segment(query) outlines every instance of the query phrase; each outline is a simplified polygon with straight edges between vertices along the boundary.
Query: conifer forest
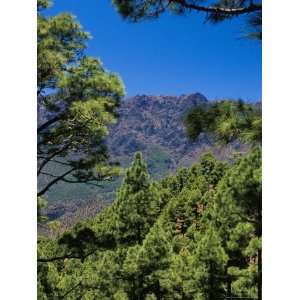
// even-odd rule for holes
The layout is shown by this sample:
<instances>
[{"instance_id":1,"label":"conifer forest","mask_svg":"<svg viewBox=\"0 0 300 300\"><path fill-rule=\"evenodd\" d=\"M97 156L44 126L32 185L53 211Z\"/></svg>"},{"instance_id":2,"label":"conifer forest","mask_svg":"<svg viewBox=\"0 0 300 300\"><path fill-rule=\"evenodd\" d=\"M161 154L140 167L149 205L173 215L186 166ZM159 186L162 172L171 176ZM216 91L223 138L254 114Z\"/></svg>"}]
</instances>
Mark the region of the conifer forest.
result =
<instances>
[{"instance_id":1,"label":"conifer forest","mask_svg":"<svg viewBox=\"0 0 300 300\"><path fill-rule=\"evenodd\" d=\"M77 299L90 300L220 300L232 299L262 300L262 132L261 103L229 98L207 100L201 93L181 96L138 96L126 100L126 88L119 70L108 70L104 61L89 54L89 43L93 29L88 33L77 18L68 12L48 13L60 1L37 0L37 106L38 111L37 130L37 193L38 237L37 291L39 300ZM253 0L112 0L111 7L121 20L135 26L147 23L153 26L167 15L188 19L194 13L206 19L205 30L223 26L229 21L238 20L247 31L243 37L249 43L261 44L262 2Z\"/></svg>"}]
</instances>

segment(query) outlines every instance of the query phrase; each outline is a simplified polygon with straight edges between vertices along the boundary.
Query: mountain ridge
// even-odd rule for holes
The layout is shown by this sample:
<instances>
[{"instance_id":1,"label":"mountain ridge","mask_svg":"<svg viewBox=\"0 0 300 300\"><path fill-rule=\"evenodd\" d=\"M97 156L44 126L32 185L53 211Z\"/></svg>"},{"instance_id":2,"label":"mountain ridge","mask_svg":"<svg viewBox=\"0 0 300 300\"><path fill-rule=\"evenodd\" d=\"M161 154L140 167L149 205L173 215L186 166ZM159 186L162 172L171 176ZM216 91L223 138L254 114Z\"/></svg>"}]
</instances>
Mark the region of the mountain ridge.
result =
<instances>
[{"instance_id":1,"label":"mountain ridge","mask_svg":"<svg viewBox=\"0 0 300 300\"><path fill-rule=\"evenodd\" d=\"M112 157L124 161L124 156L128 156L132 158L134 153L137 151L145 152L147 160L147 148L154 146L165 152L170 156L173 163L173 168L190 165L190 161L201 152L208 151L213 146L210 140L205 135L201 135L197 140L192 141L187 137L183 123L184 116L189 110L198 105L209 103L208 99L200 93L194 93L192 94L186 94L179 96L164 96L138 95L130 98L123 102L118 112L119 116L118 123L111 127L111 131L108 140L108 146ZM227 153L220 153L225 149L218 150L214 147L215 154L222 157Z\"/></svg>"},{"instance_id":2,"label":"mountain ridge","mask_svg":"<svg viewBox=\"0 0 300 300\"><path fill-rule=\"evenodd\" d=\"M170 96L162 95L158 96L144 95L138 95L123 100L117 112L119 116L116 123L110 127L110 133L107 139L107 144L110 156L113 161L119 161L122 167L127 167L133 160L134 153L138 151L142 152L148 166L149 172L154 179L159 179L175 172L177 168L189 166L197 161L202 153L210 151L219 158L226 158L236 149L241 150L241 145L232 145L220 147L216 147L206 135L202 134L194 141L188 140L183 123L184 116L189 110L198 105L210 103L208 99L200 93L194 93L177 96ZM92 201L104 202L109 203L114 199L115 193L121 182L121 177L111 182L105 182L102 189L82 184L69 184L61 182L57 184L46 194L50 204L49 211L50 216L60 216L68 212L72 215L76 211L76 207L81 208L84 202L88 203ZM69 206L72 201L73 205Z\"/></svg>"}]
</instances>

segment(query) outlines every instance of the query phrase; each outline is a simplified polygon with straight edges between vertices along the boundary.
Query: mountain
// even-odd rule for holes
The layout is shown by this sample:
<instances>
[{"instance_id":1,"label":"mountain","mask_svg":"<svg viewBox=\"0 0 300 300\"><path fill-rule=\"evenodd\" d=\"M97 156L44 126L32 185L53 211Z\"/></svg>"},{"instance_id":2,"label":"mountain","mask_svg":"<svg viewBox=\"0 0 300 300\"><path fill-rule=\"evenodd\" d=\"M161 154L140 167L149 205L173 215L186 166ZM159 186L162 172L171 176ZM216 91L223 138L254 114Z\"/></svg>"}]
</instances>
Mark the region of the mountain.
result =
<instances>
[{"instance_id":1,"label":"mountain","mask_svg":"<svg viewBox=\"0 0 300 300\"><path fill-rule=\"evenodd\" d=\"M119 110L119 116L118 123L111 128L111 133L108 140L108 144L112 157L120 161L125 165L132 160L133 156L136 151L141 151L146 158L151 174L159 177L181 166L188 166L197 159L200 153L211 148L211 144L206 136L202 136L194 142L190 141L187 137L183 124L183 119L186 113L192 108L198 105L209 102L204 95L198 93L179 96L156 96L138 95L123 102Z\"/></svg>"},{"instance_id":2,"label":"mountain","mask_svg":"<svg viewBox=\"0 0 300 300\"><path fill-rule=\"evenodd\" d=\"M220 158L226 157L232 152L233 148L239 148L239 145L223 147L215 147L205 135L200 136L196 141L192 142L187 137L183 123L183 119L186 113L192 108L200 104L208 103L206 97L199 93L178 96L158 96L138 95L123 101L118 111L119 117L117 123L110 128L110 134L107 139L107 143L112 160L121 162L121 166L125 167L129 165L133 159L134 153L141 150L147 163L150 174L156 179L161 178L174 171L179 167L189 166L196 161L203 152L211 151ZM63 214L65 209L57 209L65 206L63 203L68 202L66 210L75 211L77 207L82 207L82 202L94 200L109 202L114 198L115 192L121 181L120 177L119 179L112 182L105 182L102 189L96 187L83 184L67 184L61 182L57 184L49 191L47 195L50 205L50 216ZM70 208L70 202L75 206L75 208Z\"/></svg>"}]
</instances>

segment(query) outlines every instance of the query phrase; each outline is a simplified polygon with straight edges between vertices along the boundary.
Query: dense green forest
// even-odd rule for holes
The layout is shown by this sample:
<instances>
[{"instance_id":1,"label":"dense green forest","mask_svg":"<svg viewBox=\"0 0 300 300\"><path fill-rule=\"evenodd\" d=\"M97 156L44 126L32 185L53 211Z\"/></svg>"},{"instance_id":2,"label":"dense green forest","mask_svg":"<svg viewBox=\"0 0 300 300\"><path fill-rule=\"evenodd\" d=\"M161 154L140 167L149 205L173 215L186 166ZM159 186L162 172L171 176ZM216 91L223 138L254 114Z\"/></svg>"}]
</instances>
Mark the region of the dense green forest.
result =
<instances>
[{"instance_id":1,"label":"dense green forest","mask_svg":"<svg viewBox=\"0 0 300 300\"><path fill-rule=\"evenodd\" d=\"M249 145L247 153L237 153L221 161L210 153L203 154L196 163L188 168L182 168L162 179L152 180L141 153L137 152L131 165L127 168L121 185L113 202L93 218L80 221L73 227L63 232L57 231L57 223L48 224L52 231L51 236L38 236L38 299L133 300L178 299L187 300L248 299L261 299L261 272L262 268L261 241L262 230L261 213L261 108L241 101L223 100L195 108L187 114L184 122L187 136L194 140L202 133L209 134L216 142L227 144L236 141ZM124 94L124 89L121 79L115 74L107 72L100 61L84 54L89 36L73 16L65 13L47 18L43 12L50 5L48 0L38 0L38 109L43 118L38 120L38 177L47 176L37 193L39 222L47 224L41 209L47 204L45 195L57 182L89 184L98 187L102 183L120 175L120 169L117 162L111 160L105 142L109 127L117 118L116 110ZM122 15L135 21L148 17L157 17L167 8L182 15L190 8L190 1L166 1L130 1L114 0L115 4ZM250 22L253 28L260 27L261 5L250 1L220 1L216 7L210 7L209 20L217 22L246 13L250 14ZM60 174L49 171L49 163L62 166ZM205 6L193 5L198 10Z\"/></svg>"},{"instance_id":2,"label":"dense green forest","mask_svg":"<svg viewBox=\"0 0 300 300\"><path fill-rule=\"evenodd\" d=\"M80 223L57 239L51 240L40 238L38 242L38 285L39 299L224 299L227 295L257 298L261 269L261 152L259 148L255 148L245 156L236 158L227 163L216 160L211 154L204 155L192 168L179 170L176 175L168 177L158 182L151 182L141 155L137 153L131 166L127 171L121 187L113 204L100 213L96 218Z\"/></svg>"}]
</instances>

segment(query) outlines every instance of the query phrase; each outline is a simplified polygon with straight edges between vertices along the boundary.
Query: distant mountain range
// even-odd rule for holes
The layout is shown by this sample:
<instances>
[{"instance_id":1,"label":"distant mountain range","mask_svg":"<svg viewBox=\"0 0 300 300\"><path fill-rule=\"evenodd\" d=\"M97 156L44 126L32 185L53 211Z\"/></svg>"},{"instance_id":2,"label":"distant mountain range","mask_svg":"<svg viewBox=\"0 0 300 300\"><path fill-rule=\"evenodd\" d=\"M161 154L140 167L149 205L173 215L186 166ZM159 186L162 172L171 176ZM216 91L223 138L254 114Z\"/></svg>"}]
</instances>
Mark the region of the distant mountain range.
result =
<instances>
[{"instance_id":1,"label":"distant mountain range","mask_svg":"<svg viewBox=\"0 0 300 300\"><path fill-rule=\"evenodd\" d=\"M123 102L119 110L119 116L118 123L111 128L111 133L108 140L108 144L112 157L118 160L125 165L132 160L133 156L136 151L141 151L147 160L150 173L156 177L160 177L171 171L176 169L181 166L188 166L197 159L202 152L212 150L212 145L208 138L204 135L200 136L197 140L193 142L187 137L183 123L184 116L189 110L198 105L209 102L204 95L198 93L179 96L154 96L140 95L130 98ZM228 154L228 147L220 149L213 147L213 151L217 155L223 157Z\"/></svg>"},{"instance_id":2,"label":"distant mountain range","mask_svg":"<svg viewBox=\"0 0 300 300\"><path fill-rule=\"evenodd\" d=\"M203 135L193 142L188 139L183 124L183 120L186 113L192 108L200 104L207 103L206 97L199 93L195 93L178 96L156 96L138 95L123 101L118 111L119 115L118 122L110 128L110 134L107 141L109 152L113 160L118 160L124 168L131 162L136 151L141 151L147 162L150 174L156 179L160 178L174 171L179 167L188 166L195 162L203 152L211 151L218 157L223 158L229 155L235 149L241 150L239 145L233 145L225 147L216 147L212 145L207 136ZM59 183L50 190L47 195L50 204L53 203L55 208L55 215L60 215L66 213L71 205L64 206L65 202L81 203L79 206L83 206L81 201L90 201L103 199L110 202L113 199L115 192L121 181L120 179L113 182L103 183L103 189L82 184L73 184ZM69 210L74 212L74 207ZM61 209L57 210L58 205Z\"/></svg>"}]
</instances>

